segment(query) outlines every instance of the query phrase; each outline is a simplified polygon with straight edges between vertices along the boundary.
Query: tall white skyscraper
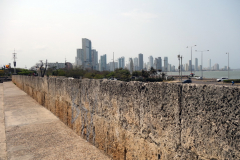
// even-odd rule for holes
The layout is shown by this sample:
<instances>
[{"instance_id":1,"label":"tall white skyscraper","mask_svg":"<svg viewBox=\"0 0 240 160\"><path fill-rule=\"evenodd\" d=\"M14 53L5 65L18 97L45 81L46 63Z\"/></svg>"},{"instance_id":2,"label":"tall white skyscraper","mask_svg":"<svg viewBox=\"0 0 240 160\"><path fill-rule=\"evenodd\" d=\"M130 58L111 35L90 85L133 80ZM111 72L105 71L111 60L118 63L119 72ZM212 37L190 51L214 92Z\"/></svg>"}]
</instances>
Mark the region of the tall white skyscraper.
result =
<instances>
[{"instance_id":1,"label":"tall white skyscraper","mask_svg":"<svg viewBox=\"0 0 240 160\"><path fill-rule=\"evenodd\" d=\"M198 58L195 58L195 71L198 71Z\"/></svg>"},{"instance_id":2,"label":"tall white skyscraper","mask_svg":"<svg viewBox=\"0 0 240 160\"><path fill-rule=\"evenodd\" d=\"M160 70L158 69L162 70L162 61L161 57L157 57L159 58L155 58L154 63L153 69L154 68L158 70Z\"/></svg>"},{"instance_id":3,"label":"tall white skyscraper","mask_svg":"<svg viewBox=\"0 0 240 160\"><path fill-rule=\"evenodd\" d=\"M75 59L75 65L78 66L82 66L84 68L95 69L99 68L97 67L98 65L98 52L96 50L92 50L92 45L90 40L85 38L82 38L82 49L77 49L77 57Z\"/></svg>"},{"instance_id":4,"label":"tall white skyscraper","mask_svg":"<svg viewBox=\"0 0 240 160\"><path fill-rule=\"evenodd\" d=\"M211 59L209 59L208 62L208 67L210 71L211 69Z\"/></svg>"},{"instance_id":5,"label":"tall white skyscraper","mask_svg":"<svg viewBox=\"0 0 240 160\"><path fill-rule=\"evenodd\" d=\"M136 56L133 61L134 69L134 71L138 70L138 58Z\"/></svg>"},{"instance_id":6,"label":"tall white skyscraper","mask_svg":"<svg viewBox=\"0 0 240 160\"><path fill-rule=\"evenodd\" d=\"M151 56L148 57L149 63L149 68L153 67L153 57Z\"/></svg>"},{"instance_id":7,"label":"tall white skyscraper","mask_svg":"<svg viewBox=\"0 0 240 160\"><path fill-rule=\"evenodd\" d=\"M93 49L91 54L92 64L93 67L91 67L95 70L97 70L98 60L98 52L94 49Z\"/></svg>"},{"instance_id":8,"label":"tall white skyscraper","mask_svg":"<svg viewBox=\"0 0 240 160\"><path fill-rule=\"evenodd\" d=\"M168 57L164 57L164 66L163 71L166 72L167 72L168 66Z\"/></svg>"},{"instance_id":9,"label":"tall white skyscraper","mask_svg":"<svg viewBox=\"0 0 240 160\"><path fill-rule=\"evenodd\" d=\"M171 70L171 64L168 64L168 70L167 68L168 72L171 72L172 68Z\"/></svg>"},{"instance_id":10,"label":"tall white skyscraper","mask_svg":"<svg viewBox=\"0 0 240 160\"><path fill-rule=\"evenodd\" d=\"M213 67L214 70L219 70L219 64L217 62Z\"/></svg>"},{"instance_id":11,"label":"tall white skyscraper","mask_svg":"<svg viewBox=\"0 0 240 160\"><path fill-rule=\"evenodd\" d=\"M130 61L129 64L130 70L129 68L131 75L133 72L133 61L131 57L129 60Z\"/></svg>"},{"instance_id":12,"label":"tall white skyscraper","mask_svg":"<svg viewBox=\"0 0 240 160\"><path fill-rule=\"evenodd\" d=\"M118 62L111 62L109 63L110 69L110 71L115 71L113 70L117 69L118 65Z\"/></svg>"},{"instance_id":13,"label":"tall white skyscraper","mask_svg":"<svg viewBox=\"0 0 240 160\"><path fill-rule=\"evenodd\" d=\"M99 66L99 70L102 71L108 70L107 69L107 58L105 53L104 55L100 56Z\"/></svg>"},{"instance_id":14,"label":"tall white skyscraper","mask_svg":"<svg viewBox=\"0 0 240 160\"><path fill-rule=\"evenodd\" d=\"M77 49L77 57L75 57L75 66L78 67L82 66L84 62L84 54L83 49Z\"/></svg>"},{"instance_id":15,"label":"tall white skyscraper","mask_svg":"<svg viewBox=\"0 0 240 160\"><path fill-rule=\"evenodd\" d=\"M84 52L84 57L85 55L84 60L84 61L89 62L87 63L92 62L91 57L92 49L91 45L91 41L85 38L82 38L82 48Z\"/></svg>"},{"instance_id":16,"label":"tall white skyscraper","mask_svg":"<svg viewBox=\"0 0 240 160\"><path fill-rule=\"evenodd\" d=\"M143 68L143 54L139 53L141 54L138 54L138 68L139 66L138 70L142 70Z\"/></svg>"},{"instance_id":17,"label":"tall white skyscraper","mask_svg":"<svg viewBox=\"0 0 240 160\"><path fill-rule=\"evenodd\" d=\"M118 59L118 68L123 68L124 70L125 66L125 57L121 57L119 58Z\"/></svg>"}]
</instances>

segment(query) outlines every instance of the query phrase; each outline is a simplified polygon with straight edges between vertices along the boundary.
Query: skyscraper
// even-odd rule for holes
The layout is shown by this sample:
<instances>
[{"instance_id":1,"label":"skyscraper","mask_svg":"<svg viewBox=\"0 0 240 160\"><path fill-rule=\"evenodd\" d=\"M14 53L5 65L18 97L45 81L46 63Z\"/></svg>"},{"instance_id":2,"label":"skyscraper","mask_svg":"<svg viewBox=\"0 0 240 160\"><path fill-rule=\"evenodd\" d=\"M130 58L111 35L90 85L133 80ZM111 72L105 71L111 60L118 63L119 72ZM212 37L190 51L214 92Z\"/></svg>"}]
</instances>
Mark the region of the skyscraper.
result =
<instances>
[{"instance_id":1,"label":"skyscraper","mask_svg":"<svg viewBox=\"0 0 240 160\"><path fill-rule=\"evenodd\" d=\"M172 67L171 64L168 64L168 72L171 72L172 69L170 68Z\"/></svg>"},{"instance_id":2,"label":"skyscraper","mask_svg":"<svg viewBox=\"0 0 240 160\"><path fill-rule=\"evenodd\" d=\"M157 63L158 61L157 68L158 69L162 70L162 61L161 57L156 58L158 59Z\"/></svg>"},{"instance_id":3,"label":"skyscraper","mask_svg":"<svg viewBox=\"0 0 240 160\"><path fill-rule=\"evenodd\" d=\"M111 62L109 63L110 67L110 71L114 71L114 68L115 70L118 66L118 62Z\"/></svg>"},{"instance_id":4,"label":"skyscraper","mask_svg":"<svg viewBox=\"0 0 240 160\"><path fill-rule=\"evenodd\" d=\"M97 69L98 61L98 52L94 49L93 49L91 54L92 64L93 67L92 67L95 71Z\"/></svg>"},{"instance_id":5,"label":"skyscraper","mask_svg":"<svg viewBox=\"0 0 240 160\"><path fill-rule=\"evenodd\" d=\"M84 54L83 49L77 49L77 57L75 57L75 65L78 67L82 66L84 62Z\"/></svg>"},{"instance_id":6,"label":"skyscraper","mask_svg":"<svg viewBox=\"0 0 240 160\"><path fill-rule=\"evenodd\" d=\"M211 59L209 59L208 62L208 67L210 71L211 69Z\"/></svg>"},{"instance_id":7,"label":"skyscraper","mask_svg":"<svg viewBox=\"0 0 240 160\"><path fill-rule=\"evenodd\" d=\"M148 57L149 63L149 68L153 67L153 57L151 56Z\"/></svg>"},{"instance_id":8,"label":"skyscraper","mask_svg":"<svg viewBox=\"0 0 240 160\"><path fill-rule=\"evenodd\" d=\"M213 67L214 70L219 70L219 64L217 62Z\"/></svg>"},{"instance_id":9,"label":"skyscraper","mask_svg":"<svg viewBox=\"0 0 240 160\"><path fill-rule=\"evenodd\" d=\"M92 62L91 57L92 49L91 45L91 41L85 38L82 38L82 48L84 52L84 57L85 55L84 60L84 61L89 62L87 63Z\"/></svg>"},{"instance_id":10,"label":"skyscraper","mask_svg":"<svg viewBox=\"0 0 240 160\"><path fill-rule=\"evenodd\" d=\"M77 49L77 57L75 59L75 65L78 66L82 66L83 68L96 69L97 69L98 55L97 51L96 50L92 50L92 46L91 41L85 38L82 38L82 49ZM93 54L95 55L92 55Z\"/></svg>"},{"instance_id":11,"label":"skyscraper","mask_svg":"<svg viewBox=\"0 0 240 160\"><path fill-rule=\"evenodd\" d=\"M133 63L134 67L134 71L138 70L138 59L139 58L135 57Z\"/></svg>"},{"instance_id":12,"label":"skyscraper","mask_svg":"<svg viewBox=\"0 0 240 160\"><path fill-rule=\"evenodd\" d=\"M162 70L162 61L161 57L157 57L159 58L155 58L154 63L153 69L154 68L158 70L160 70L158 69Z\"/></svg>"},{"instance_id":13,"label":"skyscraper","mask_svg":"<svg viewBox=\"0 0 240 160\"><path fill-rule=\"evenodd\" d=\"M143 68L143 54L139 53L141 54L138 54L138 68L139 66L138 70L142 70Z\"/></svg>"},{"instance_id":14,"label":"skyscraper","mask_svg":"<svg viewBox=\"0 0 240 160\"><path fill-rule=\"evenodd\" d=\"M195 71L198 71L198 58L195 58Z\"/></svg>"},{"instance_id":15,"label":"skyscraper","mask_svg":"<svg viewBox=\"0 0 240 160\"><path fill-rule=\"evenodd\" d=\"M121 57L119 58L118 59L118 68L125 68L125 57Z\"/></svg>"},{"instance_id":16,"label":"skyscraper","mask_svg":"<svg viewBox=\"0 0 240 160\"><path fill-rule=\"evenodd\" d=\"M105 54L101 56L100 57L99 66L99 70L102 71L108 70L107 69L107 61L106 54Z\"/></svg>"},{"instance_id":17,"label":"skyscraper","mask_svg":"<svg viewBox=\"0 0 240 160\"><path fill-rule=\"evenodd\" d=\"M130 61L130 72L132 75L133 69L133 61L131 57L129 61Z\"/></svg>"},{"instance_id":18,"label":"skyscraper","mask_svg":"<svg viewBox=\"0 0 240 160\"><path fill-rule=\"evenodd\" d=\"M191 59L190 61L189 59L188 68L189 66L188 70L191 71L192 65Z\"/></svg>"},{"instance_id":19,"label":"skyscraper","mask_svg":"<svg viewBox=\"0 0 240 160\"><path fill-rule=\"evenodd\" d=\"M166 72L167 72L168 66L168 57L164 57L164 67L163 71Z\"/></svg>"}]
</instances>

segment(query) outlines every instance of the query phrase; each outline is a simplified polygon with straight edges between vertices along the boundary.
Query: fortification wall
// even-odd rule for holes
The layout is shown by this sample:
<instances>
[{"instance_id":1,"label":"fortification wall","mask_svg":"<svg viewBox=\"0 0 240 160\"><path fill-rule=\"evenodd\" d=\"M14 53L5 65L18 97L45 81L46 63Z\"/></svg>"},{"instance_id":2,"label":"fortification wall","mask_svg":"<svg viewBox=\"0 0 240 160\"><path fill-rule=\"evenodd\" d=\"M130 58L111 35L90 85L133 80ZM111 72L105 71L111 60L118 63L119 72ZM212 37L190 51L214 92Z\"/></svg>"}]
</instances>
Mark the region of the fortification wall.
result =
<instances>
[{"instance_id":1,"label":"fortification wall","mask_svg":"<svg viewBox=\"0 0 240 160\"><path fill-rule=\"evenodd\" d=\"M178 159L240 159L240 129L239 125L240 115L240 88L210 85L180 84L128 82L101 80L87 80L48 78L14 75L12 80L16 85L53 113L80 136L108 154L114 159L159 159L163 160Z\"/></svg>"}]
</instances>

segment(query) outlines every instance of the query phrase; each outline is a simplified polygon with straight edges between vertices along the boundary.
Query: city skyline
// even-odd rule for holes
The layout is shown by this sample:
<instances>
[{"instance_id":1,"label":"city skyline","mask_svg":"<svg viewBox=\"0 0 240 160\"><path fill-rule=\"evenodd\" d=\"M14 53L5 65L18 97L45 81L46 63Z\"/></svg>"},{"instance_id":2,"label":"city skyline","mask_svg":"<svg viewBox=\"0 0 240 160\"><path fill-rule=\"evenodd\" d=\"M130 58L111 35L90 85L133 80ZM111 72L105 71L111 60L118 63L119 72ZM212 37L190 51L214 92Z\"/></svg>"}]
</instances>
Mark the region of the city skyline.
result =
<instances>
[{"instance_id":1,"label":"city skyline","mask_svg":"<svg viewBox=\"0 0 240 160\"><path fill-rule=\"evenodd\" d=\"M0 65L4 65L9 63L13 64L12 54L15 50L17 54L17 67L25 68L29 68L40 60L48 59L49 62L64 62L66 57L68 62L74 63L76 55L76 48L81 47L81 38L86 37L94 43L90 46L98 52L98 59L102 55L107 54L107 62L111 62L113 51L116 57L120 57L124 56L127 60L131 57L136 57L140 53L144 54L143 61L147 62L149 56L158 57L168 57L169 63L177 66L178 62L177 54L183 55L183 63L187 63L191 58L191 52L187 46L198 45L193 49L192 56L192 61L197 58L200 65L201 53L193 52L196 50L211 50L207 53L203 53L203 68L208 65L208 59L211 59L212 65L219 63L220 67L227 66L227 57L226 52L229 52L230 68L240 68L238 63L240 48L238 44L240 40L240 21L238 17L240 13L238 6L240 6L240 1L235 0L227 1L219 1L215 0L211 1L204 0L199 2L195 1L168 2L149 0L151 1L139 1L133 0L126 2L120 0L112 1L104 0L100 2L91 0L86 2L78 1L63 1L60 3L50 1L46 2L31 0L23 1L0 1L0 19L2 23L0 27ZM85 8L81 8L84 4Z\"/></svg>"}]
</instances>

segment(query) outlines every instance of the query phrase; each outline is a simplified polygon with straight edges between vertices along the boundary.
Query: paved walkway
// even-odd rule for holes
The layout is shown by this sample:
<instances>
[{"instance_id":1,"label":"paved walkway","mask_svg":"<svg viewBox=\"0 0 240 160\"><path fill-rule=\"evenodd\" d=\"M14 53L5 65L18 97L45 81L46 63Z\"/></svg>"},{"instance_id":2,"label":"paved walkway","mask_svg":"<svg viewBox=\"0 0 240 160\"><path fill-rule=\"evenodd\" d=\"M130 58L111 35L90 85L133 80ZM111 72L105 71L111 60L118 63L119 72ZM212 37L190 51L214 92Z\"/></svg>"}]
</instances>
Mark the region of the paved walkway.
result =
<instances>
[{"instance_id":1,"label":"paved walkway","mask_svg":"<svg viewBox=\"0 0 240 160\"><path fill-rule=\"evenodd\" d=\"M77 159L75 160L84 159L95 159L106 160L110 158L101 151L76 134L49 111L40 105L24 92L17 87L11 82L0 83L0 160L10 159L11 160L46 159Z\"/></svg>"}]
</instances>

